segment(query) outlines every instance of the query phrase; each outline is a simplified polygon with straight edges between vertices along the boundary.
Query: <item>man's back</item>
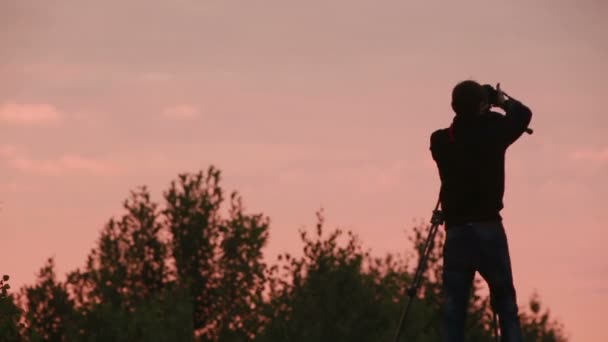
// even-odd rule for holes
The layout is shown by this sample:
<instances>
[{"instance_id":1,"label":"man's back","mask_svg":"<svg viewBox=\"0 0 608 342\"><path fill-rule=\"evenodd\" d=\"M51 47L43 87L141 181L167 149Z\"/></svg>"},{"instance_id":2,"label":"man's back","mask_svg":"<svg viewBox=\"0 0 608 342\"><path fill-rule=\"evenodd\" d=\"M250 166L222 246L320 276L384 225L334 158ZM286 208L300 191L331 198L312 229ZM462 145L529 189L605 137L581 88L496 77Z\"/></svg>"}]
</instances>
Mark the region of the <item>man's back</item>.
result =
<instances>
[{"instance_id":1,"label":"man's back","mask_svg":"<svg viewBox=\"0 0 608 342\"><path fill-rule=\"evenodd\" d=\"M458 224L502 219L499 212L503 207L504 183L504 159L507 148L523 134L530 123L532 112L517 100L510 99L505 106L506 116L493 112L477 117L456 117L450 128L437 130L431 136L431 148L432 155L438 166L442 184L440 196L443 210L447 224Z\"/></svg>"},{"instance_id":2,"label":"man's back","mask_svg":"<svg viewBox=\"0 0 608 342\"><path fill-rule=\"evenodd\" d=\"M464 342L467 310L471 287L475 273L479 272L489 285L492 307L498 316L502 342L522 342L521 326L519 320L516 293L512 274L508 243L500 212L503 206L505 153L508 147L524 133L531 119L531 110L516 100L506 97L498 83L493 97L493 87L488 88L470 80L459 83L452 91L452 106L456 116L450 128L437 130L431 136L431 150L433 158L437 163L441 180L441 204L446 223L446 236L443 251L443 264L442 285L445 298L443 309L443 342ZM507 112L505 116L489 111L489 105L499 106Z\"/></svg>"}]
</instances>

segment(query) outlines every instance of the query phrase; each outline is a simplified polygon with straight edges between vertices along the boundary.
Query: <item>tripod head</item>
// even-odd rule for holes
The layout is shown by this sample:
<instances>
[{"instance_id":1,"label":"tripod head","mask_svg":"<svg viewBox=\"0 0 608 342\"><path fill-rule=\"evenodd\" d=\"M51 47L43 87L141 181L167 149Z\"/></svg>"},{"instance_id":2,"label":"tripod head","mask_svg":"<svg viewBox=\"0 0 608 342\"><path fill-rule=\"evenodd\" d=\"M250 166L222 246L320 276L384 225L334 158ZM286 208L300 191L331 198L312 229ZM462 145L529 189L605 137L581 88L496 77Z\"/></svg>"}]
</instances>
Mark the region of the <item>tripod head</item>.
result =
<instances>
[{"instance_id":1,"label":"tripod head","mask_svg":"<svg viewBox=\"0 0 608 342\"><path fill-rule=\"evenodd\" d=\"M445 219L444 218L443 212L439 209L440 202L439 200L434 210L432 215L431 222L432 225L436 225L438 226L443 224Z\"/></svg>"}]
</instances>

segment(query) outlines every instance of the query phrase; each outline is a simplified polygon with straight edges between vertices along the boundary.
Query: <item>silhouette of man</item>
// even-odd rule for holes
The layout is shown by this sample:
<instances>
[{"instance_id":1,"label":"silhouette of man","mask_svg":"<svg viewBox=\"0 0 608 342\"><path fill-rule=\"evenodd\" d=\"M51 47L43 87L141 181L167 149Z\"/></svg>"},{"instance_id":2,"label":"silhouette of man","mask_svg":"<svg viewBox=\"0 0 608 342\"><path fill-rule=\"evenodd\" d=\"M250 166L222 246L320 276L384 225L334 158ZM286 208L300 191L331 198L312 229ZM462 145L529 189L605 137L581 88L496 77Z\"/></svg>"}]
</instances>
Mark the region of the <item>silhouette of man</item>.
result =
<instances>
[{"instance_id":1,"label":"silhouette of man","mask_svg":"<svg viewBox=\"0 0 608 342\"><path fill-rule=\"evenodd\" d=\"M495 89L490 86L483 86L471 79L456 84L452 92L452 106L455 116L449 128L436 130L431 136L430 149L438 168L441 184L440 199L445 220L446 238L443 253L444 268L442 277L444 296L442 331L444 342L464 342L467 307L474 274L477 270L489 285L494 312L498 313L502 342L522 342L522 336L507 240L500 212L503 207L505 154L508 147L524 133L530 123L532 115L530 109L517 100L505 94L500 88L500 83ZM491 105L499 107L505 111L505 115L491 111Z\"/></svg>"}]
</instances>

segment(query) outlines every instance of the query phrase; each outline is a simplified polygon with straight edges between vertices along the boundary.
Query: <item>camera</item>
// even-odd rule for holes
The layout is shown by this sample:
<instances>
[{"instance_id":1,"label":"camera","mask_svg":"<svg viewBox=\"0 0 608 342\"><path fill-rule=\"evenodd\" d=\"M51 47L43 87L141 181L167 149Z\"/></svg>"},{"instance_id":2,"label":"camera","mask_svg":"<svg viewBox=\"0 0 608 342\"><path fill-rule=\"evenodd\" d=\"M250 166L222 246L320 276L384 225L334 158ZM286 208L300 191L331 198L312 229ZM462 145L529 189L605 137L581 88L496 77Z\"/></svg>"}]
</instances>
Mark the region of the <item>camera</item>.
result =
<instances>
[{"instance_id":1,"label":"camera","mask_svg":"<svg viewBox=\"0 0 608 342\"><path fill-rule=\"evenodd\" d=\"M484 84L482 87L484 91L487 100L489 105L496 106L498 103L498 93L496 89L492 86L488 84Z\"/></svg>"}]
</instances>

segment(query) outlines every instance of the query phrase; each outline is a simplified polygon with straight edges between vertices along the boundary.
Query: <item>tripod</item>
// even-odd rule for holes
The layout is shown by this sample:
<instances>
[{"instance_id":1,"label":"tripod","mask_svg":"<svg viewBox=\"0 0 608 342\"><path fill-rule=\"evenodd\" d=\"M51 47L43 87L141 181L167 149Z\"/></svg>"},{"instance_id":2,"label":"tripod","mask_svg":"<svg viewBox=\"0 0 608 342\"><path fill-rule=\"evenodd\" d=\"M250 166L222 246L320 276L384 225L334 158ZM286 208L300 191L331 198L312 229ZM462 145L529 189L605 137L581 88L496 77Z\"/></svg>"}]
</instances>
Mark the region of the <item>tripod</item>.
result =
<instances>
[{"instance_id":1,"label":"tripod","mask_svg":"<svg viewBox=\"0 0 608 342\"><path fill-rule=\"evenodd\" d=\"M406 291L408 298L406 306L405 306L401 316L398 328L395 335L394 342L399 342L399 341L404 329L406 320L411 306L412 300L416 295L418 291L424 273L427 260L434 246L434 242L436 234L440 225L444 224L444 219L442 211L439 209L440 203L440 198L438 200L431 219L431 227L426 241L424 245L423 255L420 259L412 284ZM496 339L496 342L499 342L498 327L498 321L496 312L493 312L493 325L494 335Z\"/></svg>"}]
</instances>

